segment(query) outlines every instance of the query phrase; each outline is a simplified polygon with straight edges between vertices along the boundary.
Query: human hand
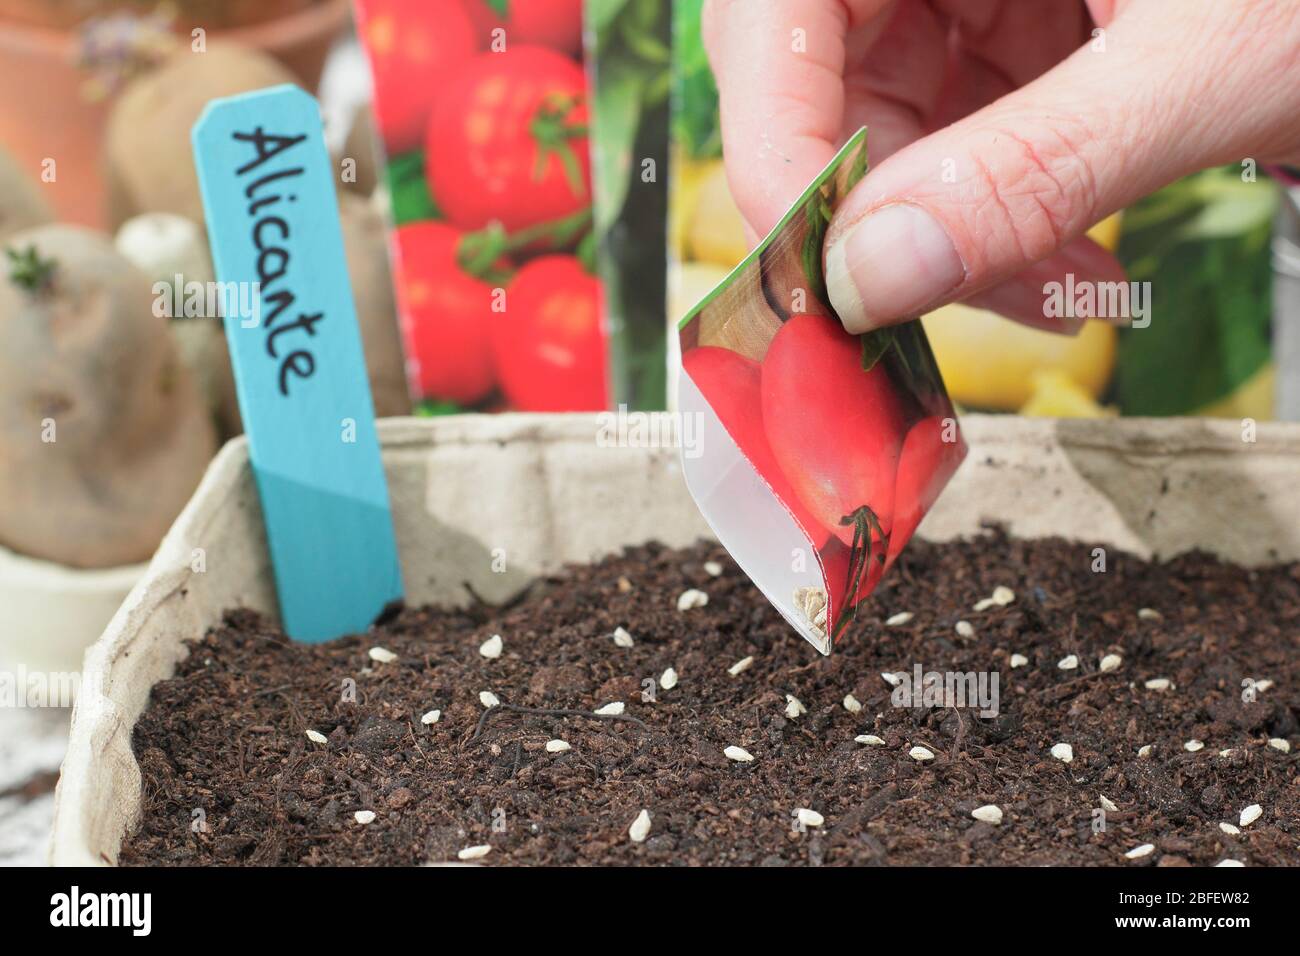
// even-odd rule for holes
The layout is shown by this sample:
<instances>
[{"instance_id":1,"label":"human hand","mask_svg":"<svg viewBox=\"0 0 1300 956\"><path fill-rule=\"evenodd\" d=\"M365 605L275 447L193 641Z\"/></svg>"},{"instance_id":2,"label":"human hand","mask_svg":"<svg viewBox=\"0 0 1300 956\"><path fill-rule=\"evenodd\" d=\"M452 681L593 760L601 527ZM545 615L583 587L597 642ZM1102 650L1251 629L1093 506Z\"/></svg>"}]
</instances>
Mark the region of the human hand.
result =
<instances>
[{"instance_id":1,"label":"human hand","mask_svg":"<svg viewBox=\"0 0 1300 956\"><path fill-rule=\"evenodd\" d=\"M1075 284L1125 281L1118 260L1082 234L1096 221L1192 171L1229 162L1295 162L1300 152L1300 5L1292 0L763 0L708 0L703 17L704 38L719 86L724 151L731 188L754 239L767 233L854 130L868 125L872 170L842 203L827 233L824 255L828 293L846 329L859 332L909 319L950 301L966 300L1037 327L1073 334L1087 315L1062 318L1044 316L1044 285L1073 274Z\"/></svg>"}]
</instances>

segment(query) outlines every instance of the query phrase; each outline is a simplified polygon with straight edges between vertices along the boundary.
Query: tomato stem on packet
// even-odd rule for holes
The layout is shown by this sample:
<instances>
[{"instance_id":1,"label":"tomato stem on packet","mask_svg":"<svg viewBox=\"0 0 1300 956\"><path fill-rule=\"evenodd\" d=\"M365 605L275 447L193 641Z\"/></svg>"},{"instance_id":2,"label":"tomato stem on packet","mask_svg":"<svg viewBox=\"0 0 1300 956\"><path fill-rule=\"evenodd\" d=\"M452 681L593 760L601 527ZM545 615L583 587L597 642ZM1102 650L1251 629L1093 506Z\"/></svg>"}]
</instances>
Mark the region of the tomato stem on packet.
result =
<instances>
[{"instance_id":1,"label":"tomato stem on packet","mask_svg":"<svg viewBox=\"0 0 1300 956\"><path fill-rule=\"evenodd\" d=\"M872 556L872 541L878 535L883 547L887 547L888 539L877 516L868 505L863 505L840 519L840 525L854 527L845 597L846 606L838 616L834 636L856 616L857 602L849 604L857 595L867 574ZM876 558L883 564L886 557L882 551Z\"/></svg>"},{"instance_id":2,"label":"tomato stem on packet","mask_svg":"<svg viewBox=\"0 0 1300 956\"><path fill-rule=\"evenodd\" d=\"M553 154L559 158L564 169L566 178L575 195L581 195L585 188L584 179L575 154L569 140L582 139L588 136L588 127L586 123L571 123L568 118L581 104L582 96L552 96L539 107L529 126L530 132L538 146L537 162L534 171L534 179L539 180L544 178L548 159Z\"/></svg>"},{"instance_id":3,"label":"tomato stem on packet","mask_svg":"<svg viewBox=\"0 0 1300 956\"><path fill-rule=\"evenodd\" d=\"M549 240L551 245L558 248L570 245L576 237L589 229L592 215L590 208L584 208L576 213L509 233L499 223L494 222L484 229L463 236L458 249L458 262L468 275L491 281L505 280L509 275L497 265L502 257L531 247L543 240Z\"/></svg>"}]
</instances>

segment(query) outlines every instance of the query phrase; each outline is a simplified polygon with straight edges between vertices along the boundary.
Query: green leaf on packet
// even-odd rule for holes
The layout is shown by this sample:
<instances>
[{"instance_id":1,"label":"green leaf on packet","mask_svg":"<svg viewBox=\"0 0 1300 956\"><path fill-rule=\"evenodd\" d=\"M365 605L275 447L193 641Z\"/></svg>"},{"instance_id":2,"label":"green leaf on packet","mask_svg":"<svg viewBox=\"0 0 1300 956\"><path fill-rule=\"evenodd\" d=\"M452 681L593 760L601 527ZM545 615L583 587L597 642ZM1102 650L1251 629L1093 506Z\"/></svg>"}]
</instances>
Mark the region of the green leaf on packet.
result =
<instances>
[{"instance_id":1,"label":"green leaf on packet","mask_svg":"<svg viewBox=\"0 0 1300 956\"><path fill-rule=\"evenodd\" d=\"M387 164L386 173L392 206L392 215L396 225L400 226L408 223L441 219L442 215L428 188L425 173L425 159L423 151L416 151L392 157Z\"/></svg>"},{"instance_id":2,"label":"green leaf on packet","mask_svg":"<svg viewBox=\"0 0 1300 956\"><path fill-rule=\"evenodd\" d=\"M586 7L586 12L589 22L596 32L598 40L605 39L604 34L627 5L630 0L587 0Z\"/></svg>"},{"instance_id":3,"label":"green leaf on packet","mask_svg":"<svg viewBox=\"0 0 1300 956\"><path fill-rule=\"evenodd\" d=\"M894 343L894 336L893 329L885 327L860 336L862 351L862 370L870 371Z\"/></svg>"}]
</instances>

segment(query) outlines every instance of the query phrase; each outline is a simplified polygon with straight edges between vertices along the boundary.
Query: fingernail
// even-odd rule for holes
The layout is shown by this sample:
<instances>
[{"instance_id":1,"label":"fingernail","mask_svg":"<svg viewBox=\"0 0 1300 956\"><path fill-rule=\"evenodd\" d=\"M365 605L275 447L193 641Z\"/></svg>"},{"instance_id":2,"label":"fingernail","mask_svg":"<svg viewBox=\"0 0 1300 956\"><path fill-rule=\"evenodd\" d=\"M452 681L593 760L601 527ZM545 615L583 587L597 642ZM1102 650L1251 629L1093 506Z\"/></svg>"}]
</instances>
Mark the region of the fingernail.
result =
<instances>
[{"instance_id":1,"label":"fingernail","mask_svg":"<svg viewBox=\"0 0 1300 956\"><path fill-rule=\"evenodd\" d=\"M911 204L897 203L875 210L843 234L827 250L825 260L827 289L831 302L847 330L853 333L865 332L900 318L911 317L957 287L965 277L965 268L949 236L928 212Z\"/></svg>"}]
</instances>

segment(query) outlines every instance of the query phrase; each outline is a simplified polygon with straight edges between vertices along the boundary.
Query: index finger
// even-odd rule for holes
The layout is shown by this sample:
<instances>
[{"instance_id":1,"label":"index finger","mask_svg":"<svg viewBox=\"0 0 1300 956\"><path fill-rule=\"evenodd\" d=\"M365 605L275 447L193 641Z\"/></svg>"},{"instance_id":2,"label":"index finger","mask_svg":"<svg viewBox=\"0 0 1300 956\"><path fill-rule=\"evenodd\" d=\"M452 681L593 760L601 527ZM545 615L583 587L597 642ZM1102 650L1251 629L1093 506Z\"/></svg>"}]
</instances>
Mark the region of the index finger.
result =
<instances>
[{"instance_id":1,"label":"index finger","mask_svg":"<svg viewBox=\"0 0 1300 956\"><path fill-rule=\"evenodd\" d=\"M851 18L865 20L889 4L890 0L800 0L707 0L702 23L703 36L719 90L722 137L730 188L743 217L759 236L767 234L834 154L841 131L844 106L845 41Z\"/></svg>"}]
</instances>

